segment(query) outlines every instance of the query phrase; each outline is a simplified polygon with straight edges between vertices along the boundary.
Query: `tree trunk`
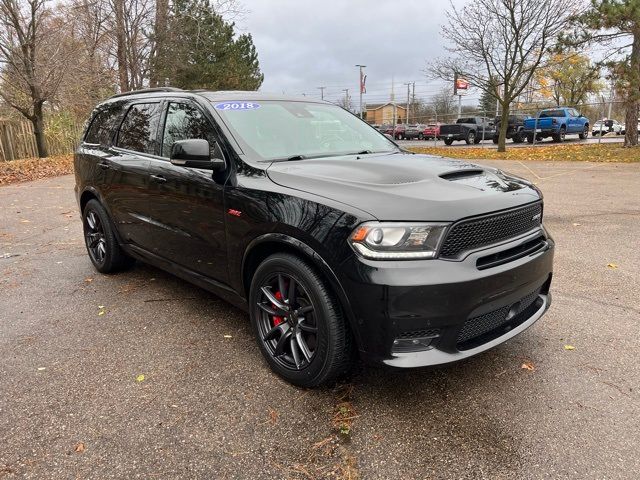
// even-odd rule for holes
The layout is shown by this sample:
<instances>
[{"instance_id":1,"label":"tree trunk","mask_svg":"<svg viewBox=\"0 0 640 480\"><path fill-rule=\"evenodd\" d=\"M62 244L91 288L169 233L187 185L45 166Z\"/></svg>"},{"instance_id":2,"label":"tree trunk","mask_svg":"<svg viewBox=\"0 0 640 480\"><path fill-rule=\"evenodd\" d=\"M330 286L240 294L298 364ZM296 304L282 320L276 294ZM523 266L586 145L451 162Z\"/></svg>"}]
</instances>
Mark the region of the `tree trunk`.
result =
<instances>
[{"instance_id":1,"label":"tree trunk","mask_svg":"<svg viewBox=\"0 0 640 480\"><path fill-rule=\"evenodd\" d=\"M501 118L499 135L498 148L498 152L506 152L506 136L508 128L509 113L510 103L506 101L501 101Z\"/></svg>"},{"instance_id":2,"label":"tree trunk","mask_svg":"<svg viewBox=\"0 0 640 480\"><path fill-rule=\"evenodd\" d=\"M159 74L162 69L161 66L164 66L166 55L167 21L169 6L168 0L156 0L156 5L155 24L154 29L155 33L154 38L155 42L154 55L152 61L150 76L150 87L155 87L164 83Z\"/></svg>"},{"instance_id":3,"label":"tree trunk","mask_svg":"<svg viewBox=\"0 0 640 480\"><path fill-rule=\"evenodd\" d=\"M34 106L34 114L30 119L32 123L33 127L36 144L37 149L39 158L45 158L49 156L47 147L44 126L43 111L41 103Z\"/></svg>"},{"instance_id":4,"label":"tree trunk","mask_svg":"<svg viewBox=\"0 0 640 480\"><path fill-rule=\"evenodd\" d=\"M634 146L638 145L638 128L640 96L640 30L634 31L634 37L630 59L630 88L627 99L625 123L626 130L624 146Z\"/></svg>"},{"instance_id":5,"label":"tree trunk","mask_svg":"<svg viewBox=\"0 0 640 480\"><path fill-rule=\"evenodd\" d=\"M114 0L114 4L116 21L116 53L118 68L119 83L121 92L125 92L130 90L126 49L125 29L124 18L124 0Z\"/></svg>"}]
</instances>

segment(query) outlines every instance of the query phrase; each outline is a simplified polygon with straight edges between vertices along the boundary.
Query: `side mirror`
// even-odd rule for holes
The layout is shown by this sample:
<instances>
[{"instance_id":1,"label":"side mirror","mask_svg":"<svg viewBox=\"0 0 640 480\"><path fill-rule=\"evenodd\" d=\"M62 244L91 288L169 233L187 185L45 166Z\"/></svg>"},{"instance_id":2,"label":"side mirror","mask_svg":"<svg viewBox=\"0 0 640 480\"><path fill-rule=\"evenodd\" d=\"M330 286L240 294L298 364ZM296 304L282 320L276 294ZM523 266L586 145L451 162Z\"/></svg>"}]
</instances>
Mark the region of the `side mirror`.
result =
<instances>
[{"instance_id":1,"label":"side mirror","mask_svg":"<svg viewBox=\"0 0 640 480\"><path fill-rule=\"evenodd\" d=\"M177 141L173 144L171 149L170 162L175 165L191 168L196 168L207 169L217 171L223 170L226 166L223 153L217 141L211 149L208 141L203 139L189 139Z\"/></svg>"}]
</instances>

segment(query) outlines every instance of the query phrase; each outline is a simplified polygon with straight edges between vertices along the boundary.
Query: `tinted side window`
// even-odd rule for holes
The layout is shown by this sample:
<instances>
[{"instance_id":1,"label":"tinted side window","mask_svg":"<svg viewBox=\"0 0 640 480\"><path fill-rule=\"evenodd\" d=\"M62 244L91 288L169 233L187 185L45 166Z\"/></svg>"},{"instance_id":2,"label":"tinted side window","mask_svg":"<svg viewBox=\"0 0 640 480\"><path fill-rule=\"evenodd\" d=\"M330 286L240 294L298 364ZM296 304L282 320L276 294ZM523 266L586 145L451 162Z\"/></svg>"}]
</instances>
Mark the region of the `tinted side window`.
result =
<instances>
[{"instance_id":1,"label":"tinted side window","mask_svg":"<svg viewBox=\"0 0 640 480\"><path fill-rule=\"evenodd\" d=\"M127 113L119 131L117 145L119 147L145 153L156 154L156 137L160 116L160 103L133 104Z\"/></svg>"},{"instance_id":2,"label":"tinted side window","mask_svg":"<svg viewBox=\"0 0 640 480\"><path fill-rule=\"evenodd\" d=\"M121 105L109 105L96 113L87 131L85 138L85 142L95 144L108 145L112 138L122 110Z\"/></svg>"},{"instance_id":3,"label":"tinted side window","mask_svg":"<svg viewBox=\"0 0 640 480\"><path fill-rule=\"evenodd\" d=\"M201 111L194 105L187 103L170 103L168 109L163 137L162 152L162 157L169 157L173 143L179 140L192 139L204 139L209 141L210 146L213 146L216 139L212 126Z\"/></svg>"}]
</instances>

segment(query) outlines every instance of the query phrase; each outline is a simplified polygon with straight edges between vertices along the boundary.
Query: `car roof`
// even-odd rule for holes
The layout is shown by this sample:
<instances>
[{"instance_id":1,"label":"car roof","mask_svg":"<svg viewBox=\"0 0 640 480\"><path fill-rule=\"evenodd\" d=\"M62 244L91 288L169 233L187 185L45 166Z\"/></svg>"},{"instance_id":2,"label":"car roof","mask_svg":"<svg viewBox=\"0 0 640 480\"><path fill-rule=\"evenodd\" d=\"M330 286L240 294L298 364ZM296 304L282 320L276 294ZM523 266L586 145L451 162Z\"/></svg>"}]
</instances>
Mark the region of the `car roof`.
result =
<instances>
[{"instance_id":1,"label":"car roof","mask_svg":"<svg viewBox=\"0 0 640 480\"><path fill-rule=\"evenodd\" d=\"M112 101L132 100L150 97L179 96L194 96L203 97L211 102L222 101L296 101L314 103L332 104L329 102L300 95L298 96L250 91L230 90L226 91L200 90L186 90L170 87L159 87L121 93L113 96L100 104L109 103Z\"/></svg>"}]
</instances>

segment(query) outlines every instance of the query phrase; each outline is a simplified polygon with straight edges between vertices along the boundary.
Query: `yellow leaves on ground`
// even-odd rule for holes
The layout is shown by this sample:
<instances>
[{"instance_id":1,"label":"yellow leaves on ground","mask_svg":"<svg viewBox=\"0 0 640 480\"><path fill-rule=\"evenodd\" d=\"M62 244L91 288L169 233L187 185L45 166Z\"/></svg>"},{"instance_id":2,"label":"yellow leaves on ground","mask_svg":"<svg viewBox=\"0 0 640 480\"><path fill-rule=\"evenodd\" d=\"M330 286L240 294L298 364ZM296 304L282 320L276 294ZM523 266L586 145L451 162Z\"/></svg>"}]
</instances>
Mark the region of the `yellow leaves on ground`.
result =
<instances>
[{"instance_id":1,"label":"yellow leaves on ground","mask_svg":"<svg viewBox=\"0 0 640 480\"><path fill-rule=\"evenodd\" d=\"M618 267L618 265L614 263L608 263L607 266L608 268L613 269L617 269Z\"/></svg>"},{"instance_id":2,"label":"yellow leaves on ground","mask_svg":"<svg viewBox=\"0 0 640 480\"><path fill-rule=\"evenodd\" d=\"M136 382L140 383L144 381L145 379L145 375L143 374L139 374L136 378Z\"/></svg>"},{"instance_id":3,"label":"yellow leaves on ground","mask_svg":"<svg viewBox=\"0 0 640 480\"><path fill-rule=\"evenodd\" d=\"M64 155L39 159L25 159L2 162L0 162L0 185L3 185L68 174L73 173L73 155Z\"/></svg>"},{"instance_id":4,"label":"yellow leaves on ground","mask_svg":"<svg viewBox=\"0 0 640 480\"><path fill-rule=\"evenodd\" d=\"M450 147L406 147L411 151L454 158L480 160L484 159L532 161L579 161L602 162L640 162L640 147L625 148L618 144L586 144L564 145L553 144L537 147L512 147L507 144L507 152L498 153L496 147L485 148L481 147L460 148Z\"/></svg>"},{"instance_id":5,"label":"yellow leaves on ground","mask_svg":"<svg viewBox=\"0 0 640 480\"><path fill-rule=\"evenodd\" d=\"M569 351L574 350L575 350L575 346L567 344L568 345L564 345L564 349Z\"/></svg>"},{"instance_id":6,"label":"yellow leaves on ground","mask_svg":"<svg viewBox=\"0 0 640 480\"><path fill-rule=\"evenodd\" d=\"M98 307L98 316L102 316L106 313L105 310L105 306L101 306L103 305L99 306Z\"/></svg>"},{"instance_id":7,"label":"yellow leaves on ground","mask_svg":"<svg viewBox=\"0 0 640 480\"><path fill-rule=\"evenodd\" d=\"M78 453L81 453L85 451L85 447L84 443L80 442L76 444L74 448L74 451Z\"/></svg>"},{"instance_id":8,"label":"yellow leaves on ground","mask_svg":"<svg viewBox=\"0 0 640 480\"><path fill-rule=\"evenodd\" d=\"M535 370L535 366L532 362L528 361L526 361L521 365L521 369L524 369L529 371L533 371Z\"/></svg>"}]
</instances>

